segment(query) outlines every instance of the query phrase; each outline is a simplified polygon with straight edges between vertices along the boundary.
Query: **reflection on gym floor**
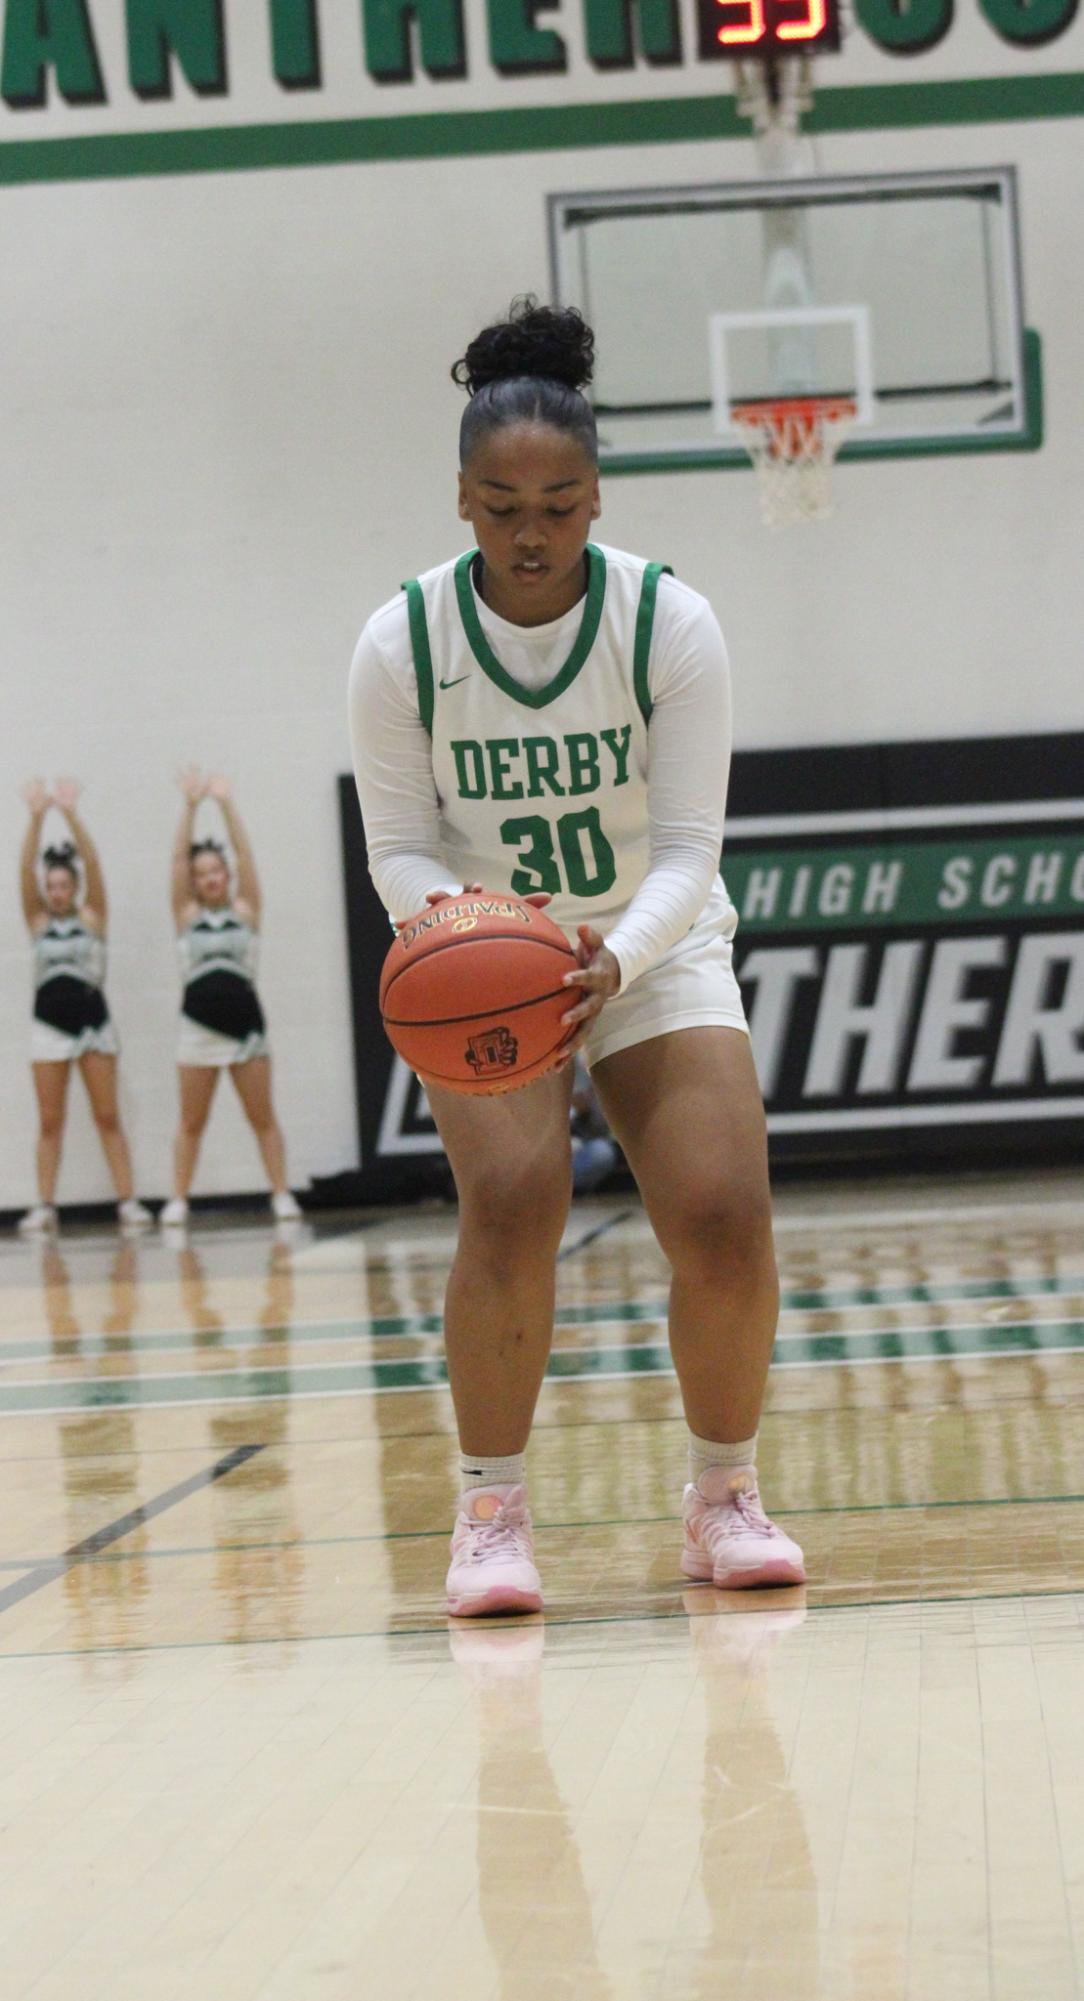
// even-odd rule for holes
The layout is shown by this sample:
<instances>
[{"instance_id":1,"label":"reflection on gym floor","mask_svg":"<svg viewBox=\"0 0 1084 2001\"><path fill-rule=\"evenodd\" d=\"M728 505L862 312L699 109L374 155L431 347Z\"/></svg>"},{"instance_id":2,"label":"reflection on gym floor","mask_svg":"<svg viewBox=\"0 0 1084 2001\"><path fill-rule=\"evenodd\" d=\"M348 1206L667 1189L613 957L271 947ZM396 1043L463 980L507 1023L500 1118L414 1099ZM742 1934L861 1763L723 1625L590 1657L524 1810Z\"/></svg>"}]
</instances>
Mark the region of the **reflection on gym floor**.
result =
<instances>
[{"instance_id":1,"label":"reflection on gym floor","mask_svg":"<svg viewBox=\"0 0 1084 2001\"><path fill-rule=\"evenodd\" d=\"M140 2001L201 1990L226 2000L441 1993L481 2001L703 2001L734 1988L765 2001L1069 2000L1078 1994L1084 1905L1084 1735L1079 1726L1084 1558L1084 1182L1068 1173L1015 1180L784 1187L777 1222L784 1302L761 1455L765 1494L808 1551L809 1587L743 1598L685 1584L677 1569L683 1433L665 1337L666 1270L634 1199L578 1203L563 1248L553 1360L528 1458L539 1555L549 1594L545 1617L456 1626L440 1609L456 1455L441 1344L441 1302L455 1219L446 1209L122 1239L94 1232L0 1245L0 1437L8 1463L0 1561L0 1660L8 1688L0 1750L5 1894L0 1919L10 1990L43 2001Z\"/></svg>"}]
</instances>

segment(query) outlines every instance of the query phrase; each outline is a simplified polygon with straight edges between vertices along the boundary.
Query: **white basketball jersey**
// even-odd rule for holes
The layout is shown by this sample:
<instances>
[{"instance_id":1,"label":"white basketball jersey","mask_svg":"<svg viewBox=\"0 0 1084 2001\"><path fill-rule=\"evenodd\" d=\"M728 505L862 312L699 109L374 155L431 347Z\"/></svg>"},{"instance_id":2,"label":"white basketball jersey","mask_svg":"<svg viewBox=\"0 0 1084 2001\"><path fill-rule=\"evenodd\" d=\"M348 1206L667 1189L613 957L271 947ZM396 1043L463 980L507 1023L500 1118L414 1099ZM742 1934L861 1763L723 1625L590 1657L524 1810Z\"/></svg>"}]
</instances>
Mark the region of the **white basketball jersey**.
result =
<instances>
[{"instance_id":1,"label":"white basketball jersey","mask_svg":"<svg viewBox=\"0 0 1084 2001\"><path fill-rule=\"evenodd\" d=\"M648 669L658 580L666 566L590 543L587 549L588 583L579 630L568 656L541 688L525 688L510 676L494 653L479 620L471 579L474 550L405 584L421 719L431 737L433 769L440 807L442 861L455 878L517 893L549 892L554 900L548 912L566 929L583 920L607 930L626 907L648 870Z\"/></svg>"}]
</instances>

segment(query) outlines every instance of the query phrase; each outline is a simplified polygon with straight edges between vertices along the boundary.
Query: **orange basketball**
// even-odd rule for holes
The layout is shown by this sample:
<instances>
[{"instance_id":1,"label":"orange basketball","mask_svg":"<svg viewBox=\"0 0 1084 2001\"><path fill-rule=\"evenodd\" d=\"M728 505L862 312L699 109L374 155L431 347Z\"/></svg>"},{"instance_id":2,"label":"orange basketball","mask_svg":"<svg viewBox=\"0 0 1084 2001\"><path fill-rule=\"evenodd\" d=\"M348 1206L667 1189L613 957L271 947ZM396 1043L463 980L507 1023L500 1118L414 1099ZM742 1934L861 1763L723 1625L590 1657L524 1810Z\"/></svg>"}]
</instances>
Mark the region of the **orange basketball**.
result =
<instances>
[{"instance_id":1,"label":"orange basketball","mask_svg":"<svg viewBox=\"0 0 1084 2001\"><path fill-rule=\"evenodd\" d=\"M516 1089L545 1074L558 1061L569 1035L560 1018L578 999L575 989L562 988L562 978L578 961L559 927L541 910L513 895L481 893L449 898L416 914L401 928L385 960L380 983L380 1006L385 1029L396 1051L423 1080L471 1095L490 1095Z\"/></svg>"}]
</instances>

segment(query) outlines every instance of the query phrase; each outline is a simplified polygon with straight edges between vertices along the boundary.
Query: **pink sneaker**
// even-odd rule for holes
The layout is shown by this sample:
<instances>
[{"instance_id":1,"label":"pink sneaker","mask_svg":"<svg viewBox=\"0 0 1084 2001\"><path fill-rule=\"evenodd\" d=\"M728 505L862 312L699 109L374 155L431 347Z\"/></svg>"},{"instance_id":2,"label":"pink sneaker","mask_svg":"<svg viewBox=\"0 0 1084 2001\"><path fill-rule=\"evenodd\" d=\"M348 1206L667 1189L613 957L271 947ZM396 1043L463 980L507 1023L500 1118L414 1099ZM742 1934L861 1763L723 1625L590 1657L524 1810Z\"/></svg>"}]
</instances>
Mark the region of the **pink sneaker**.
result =
<instances>
[{"instance_id":1,"label":"pink sneaker","mask_svg":"<svg viewBox=\"0 0 1084 2001\"><path fill-rule=\"evenodd\" d=\"M451 1543L451 1562L446 1581L447 1609L452 1616L471 1617L502 1612L540 1612L543 1603L539 1576L534 1562L531 1523L523 1484L467 1490L462 1496Z\"/></svg>"},{"instance_id":2,"label":"pink sneaker","mask_svg":"<svg viewBox=\"0 0 1084 2001\"><path fill-rule=\"evenodd\" d=\"M685 1537L680 1566L685 1575L699 1581L710 1581L719 1589L798 1584L806 1581L802 1550L766 1517L760 1500L755 1469L730 1470L712 1466L684 1490L683 1510Z\"/></svg>"}]
</instances>

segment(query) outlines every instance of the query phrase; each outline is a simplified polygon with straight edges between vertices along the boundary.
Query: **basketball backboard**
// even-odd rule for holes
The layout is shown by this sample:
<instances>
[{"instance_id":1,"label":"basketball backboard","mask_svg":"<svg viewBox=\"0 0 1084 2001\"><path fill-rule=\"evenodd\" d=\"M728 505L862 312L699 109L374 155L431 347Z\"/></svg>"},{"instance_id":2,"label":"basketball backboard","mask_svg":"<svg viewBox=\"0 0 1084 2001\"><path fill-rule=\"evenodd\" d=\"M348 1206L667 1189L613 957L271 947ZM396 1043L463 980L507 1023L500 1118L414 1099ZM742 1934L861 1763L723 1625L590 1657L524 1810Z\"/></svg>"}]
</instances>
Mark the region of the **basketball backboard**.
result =
<instances>
[{"instance_id":1,"label":"basketball backboard","mask_svg":"<svg viewBox=\"0 0 1084 2001\"><path fill-rule=\"evenodd\" d=\"M598 335L599 364L593 391L603 463L625 471L679 465L748 463L730 414L732 406L790 394L853 398L858 412L843 458L1035 447L1042 437L1038 339L1024 327L1014 171L1008 168L748 182L550 197L554 297L583 311Z\"/></svg>"}]
</instances>

